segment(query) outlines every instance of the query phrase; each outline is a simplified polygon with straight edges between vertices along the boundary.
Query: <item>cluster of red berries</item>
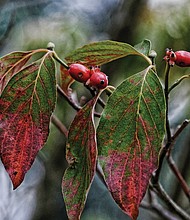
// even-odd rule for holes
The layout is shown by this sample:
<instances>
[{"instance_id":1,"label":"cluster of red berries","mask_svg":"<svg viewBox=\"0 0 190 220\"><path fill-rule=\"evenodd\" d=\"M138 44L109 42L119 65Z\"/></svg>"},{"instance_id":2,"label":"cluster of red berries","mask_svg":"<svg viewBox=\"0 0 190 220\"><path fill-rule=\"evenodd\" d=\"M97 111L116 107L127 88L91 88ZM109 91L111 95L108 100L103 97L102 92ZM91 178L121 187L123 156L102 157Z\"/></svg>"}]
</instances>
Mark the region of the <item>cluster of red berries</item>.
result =
<instances>
[{"instance_id":1,"label":"cluster of red berries","mask_svg":"<svg viewBox=\"0 0 190 220\"><path fill-rule=\"evenodd\" d=\"M167 48L166 51L166 57L165 55L164 60L166 60L169 64L170 66L174 66L175 63L177 66L184 67L190 67L190 52L184 51L178 51L174 52L171 48Z\"/></svg>"},{"instance_id":2,"label":"cluster of red berries","mask_svg":"<svg viewBox=\"0 0 190 220\"><path fill-rule=\"evenodd\" d=\"M95 67L87 68L87 67L83 65L78 63L74 63L69 66L68 72L72 78L79 82L81 82L88 86L98 90L106 88L108 84L108 78L106 74L102 72L101 72L99 67Z\"/></svg>"}]
</instances>

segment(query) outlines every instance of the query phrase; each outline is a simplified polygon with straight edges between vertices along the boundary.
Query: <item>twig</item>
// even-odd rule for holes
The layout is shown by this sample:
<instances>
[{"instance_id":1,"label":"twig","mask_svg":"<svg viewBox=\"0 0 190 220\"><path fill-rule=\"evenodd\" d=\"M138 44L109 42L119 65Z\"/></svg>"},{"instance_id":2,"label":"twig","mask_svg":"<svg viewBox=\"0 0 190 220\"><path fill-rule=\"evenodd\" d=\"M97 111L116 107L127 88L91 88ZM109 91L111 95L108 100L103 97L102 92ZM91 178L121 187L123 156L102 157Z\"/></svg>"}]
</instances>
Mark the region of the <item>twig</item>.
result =
<instances>
[{"instance_id":1,"label":"twig","mask_svg":"<svg viewBox=\"0 0 190 220\"><path fill-rule=\"evenodd\" d=\"M99 96L98 98L98 102L102 107L103 109L105 107L105 103ZM95 91L90 88L89 86L85 85L85 86L90 92L92 96L95 96Z\"/></svg>"},{"instance_id":2,"label":"twig","mask_svg":"<svg viewBox=\"0 0 190 220\"><path fill-rule=\"evenodd\" d=\"M168 91L169 85L169 77L170 67L169 63L166 64L165 75L165 86L164 91L166 106L166 126L167 138L167 142L165 146L161 149L159 160L159 164L157 169L154 173L152 177L152 183L154 184L158 183L161 170L164 159L169 148L171 144L172 140L170 128L170 125L168 115L168 103L169 95Z\"/></svg>"},{"instance_id":3,"label":"twig","mask_svg":"<svg viewBox=\"0 0 190 220\"><path fill-rule=\"evenodd\" d=\"M71 96L66 94L61 88L58 84L57 86L57 90L60 95L64 97L73 108L77 111L78 111L83 107L79 106L76 102L74 102ZM94 112L94 116L99 117L101 116L101 114L97 112Z\"/></svg>"},{"instance_id":4,"label":"twig","mask_svg":"<svg viewBox=\"0 0 190 220\"><path fill-rule=\"evenodd\" d=\"M60 95L64 97L73 108L78 111L81 109L81 106L77 105L77 103L73 101L72 97L70 96L72 95L67 95L58 84L57 86L57 90Z\"/></svg>"},{"instance_id":5,"label":"twig","mask_svg":"<svg viewBox=\"0 0 190 220\"><path fill-rule=\"evenodd\" d=\"M190 202L190 190L188 186L181 173L177 167L174 160L173 159L171 155L170 155L168 156L167 157L167 161L171 169L172 170L179 181L180 184L185 194L189 200Z\"/></svg>"},{"instance_id":6,"label":"twig","mask_svg":"<svg viewBox=\"0 0 190 220\"><path fill-rule=\"evenodd\" d=\"M173 140L174 141L180 134L187 126L190 122L190 120L186 119L175 133L172 138Z\"/></svg>"},{"instance_id":7,"label":"twig","mask_svg":"<svg viewBox=\"0 0 190 220\"><path fill-rule=\"evenodd\" d=\"M190 202L190 191L189 187L186 182L178 168L175 163L171 154L172 148L173 150L173 144L174 146L175 142L176 139L187 126L189 124L189 120L185 120L179 128L172 137L172 141L169 149L168 150L167 155L166 153L166 157L169 167L170 165L171 170L172 170L179 181L180 184L185 194L189 200Z\"/></svg>"},{"instance_id":8,"label":"twig","mask_svg":"<svg viewBox=\"0 0 190 220\"><path fill-rule=\"evenodd\" d=\"M62 134L64 134L67 139L68 137L68 131L64 124L54 115L51 116L51 121L59 130Z\"/></svg>"},{"instance_id":9,"label":"twig","mask_svg":"<svg viewBox=\"0 0 190 220\"><path fill-rule=\"evenodd\" d=\"M190 216L180 207L177 205L167 193L164 189L160 183L155 184L157 185L152 185L150 184L151 189L163 200L167 203L166 204L180 216L184 219L182 220L190 220Z\"/></svg>"},{"instance_id":10,"label":"twig","mask_svg":"<svg viewBox=\"0 0 190 220\"><path fill-rule=\"evenodd\" d=\"M168 220L181 220L181 218L179 218L170 211L158 203L157 199L156 194L155 192L149 189L148 191L150 199L150 202L147 202L143 200L140 206L145 209L153 210L163 217L163 219Z\"/></svg>"}]
</instances>

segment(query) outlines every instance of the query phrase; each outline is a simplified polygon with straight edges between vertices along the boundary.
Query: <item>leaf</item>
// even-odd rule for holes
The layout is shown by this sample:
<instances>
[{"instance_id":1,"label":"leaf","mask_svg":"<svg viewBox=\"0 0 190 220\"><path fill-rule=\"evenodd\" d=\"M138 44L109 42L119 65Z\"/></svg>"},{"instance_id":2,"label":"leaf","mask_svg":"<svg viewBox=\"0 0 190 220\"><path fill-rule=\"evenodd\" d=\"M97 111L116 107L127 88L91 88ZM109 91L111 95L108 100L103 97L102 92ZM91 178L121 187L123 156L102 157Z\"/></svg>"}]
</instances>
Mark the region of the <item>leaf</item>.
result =
<instances>
[{"instance_id":1,"label":"leaf","mask_svg":"<svg viewBox=\"0 0 190 220\"><path fill-rule=\"evenodd\" d=\"M121 84L113 93L110 97L104 110L100 120L97 132L99 154L108 187L114 199L124 212L126 212L132 219L136 219L138 215L138 207L146 191L152 172L157 168L159 151L162 143L165 130L165 101L162 86L156 74L149 68L130 77Z\"/></svg>"},{"instance_id":2,"label":"leaf","mask_svg":"<svg viewBox=\"0 0 190 220\"><path fill-rule=\"evenodd\" d=\"M44 145L48 136L50 117L55 106L56 96L55 67L55 63L51 56L52 52L48 52L43 58L29 65L22 69L13 76L3 91L0 101L0 141L1 145L0 150L1 159L13 183L14 189L18 187L23 180L26 173L30 168L38 152Z\"/></svg>"},{"instance_id":3,"label":"leaf","mask_svg":"<svg viewBox=\"0 0 190 220\"><path fill-rule=\"evenodd\" d=\"M147 56L149 56L149 55L151 48L151 41L147 39L144 40L140 43L134 46L135 49L141 53L142 53Z\"/></svg>"},{"instance_id":4,"label":"leaf","mask_svg":"<svg viewBox=\"0 0 190 220\"><path fill-rule=\"evenodd\" d=\"M106 40L107 41L102 41L89 44L77 49L70 54L70 55L65 58L68 64L78 62L85 65L89 66L106 64L107 63L120 58L130 55L137 55L141 56L150 64L151 64L151 60L146 56L142 53L138 52L135 48L128 44L114 41Z\"/></svg>"},{"instance_id":5,"label":"leaf","mask_svg":"<svg viewBox=\"0 0 190 220\"><path fill-rule=\"evenodd\" d=\"M32 54L32 51L22 52L18 51L20 52L13 52L0 58L0 95L7 84L13 75L21 69L23 68L23 67L30 58Z\"/></svg>"},{"instance_id":6,"label":"leaf","mask_svg":"<svg viewBox=\"0 0 190 220\"><path fill-rule=\"evenodd\" d=\"M93 118L94 106L97 100L97 97L94 97L78 112L73 121L70 127L68 139L67 149L67 153L66 155L69 166L65 172L63 179L62 188L68 216L70 220L75 220L80 219L81 214L83 210L87 195L96 170L97 149L96 142L96 136Z\"/></svg>"},{"instance_id":7,"label":"leaf","mask_svg":"<svg viewBox=\"0 0 190 220\"><path fill-rule=\"evenodd\" d=\"M107 41L102 41L89 44L77 49L68 55L65 59L68 65L72 64L73 63L79 63L87 66L87 67L106 64L107 63L120 58L130 55L137 55L142 57L150 64L151 64L151 60L145 55L147 54L143 54L142 48L142 42L136 49L130 45L128 44L114 41L106 40ZM60 72L61 74L61 87L66 94L68 94L68 89L70 86L74 81L65 68L61 66ZM143 46L147 47L150 42L149 40L145 40Z\"/></svg>"}]
</instances>

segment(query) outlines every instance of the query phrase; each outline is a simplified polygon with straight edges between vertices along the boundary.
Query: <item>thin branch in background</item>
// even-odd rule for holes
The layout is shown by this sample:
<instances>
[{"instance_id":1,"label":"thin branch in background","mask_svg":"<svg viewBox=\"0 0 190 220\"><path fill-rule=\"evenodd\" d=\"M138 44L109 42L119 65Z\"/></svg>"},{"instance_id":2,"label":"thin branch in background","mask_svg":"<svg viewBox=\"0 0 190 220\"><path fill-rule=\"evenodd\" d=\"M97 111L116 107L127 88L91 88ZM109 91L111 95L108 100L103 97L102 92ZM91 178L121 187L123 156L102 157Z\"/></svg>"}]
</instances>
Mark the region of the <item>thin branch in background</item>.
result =
<instances>
[{"instance_id":1,"label":"thin branch in background","mask_svg":"<svg viewBox=\"0 0 190 220\"><path fill-rule=\"evenodd\" d=\"M157 198L156 193L153 191L149 189L148 192L149 196L149 200L151 201L147 202L143 200L140 206L142 207L140 208L142 208L155 211L160 217L160 215L162 216L164 220L181 220L181 217L177 217L174 213L170 211L162 205L159 204Z\"/></svg>"},{"instance_id":2,"label":"thin branch in background","mask_svg":"<svg viewBox=\"0 0 190 220\"><path fill-rule=\"evenodd\" d=\"M175 141L176 139L187 126L190 122L190 120L188 120L186 119L181 125L172 137L172 140Z\"/></svg>"},{"instance_id":3,"label":"thin branch in background","mask_svg":"<svg viewBox=\"0 0 190 220\"><path fill-rule=\"evenodd\" d=\"M170 165L171 170L172 170L179 181L180 184L185 194L189 200L190 202L190 191L189 187L186 182L174 161L172 156L171 153L171 152L173 148L174 143L175 145L175 141L177 138L181 133L187 126L189 124L189 120L185 120L179 128L172 137L172 142L169 149L168 150L167 155L166 153L166 157L169 167Z\"/></svg>"},{"instance_id":4,"label":"thin branch in background","mask_svg":"<svg viewBox=\"0 0 190 220\"><path fill-rule=\"evenodd\" d=\"M150 189L154 191L158 196L159 197L164 201L165 201L168 206L169 207L177 213L175 214L177 214L182 217L183 220L190 220L190 215L186 214L188 213L186 212L174 202L172 198L169 196L160 183L155 184L157 185L151 185L150 183Z\"/></svg>"},{"instance_id":5,"label":"thin branch in background","mask_svg":"<svg viewBox=\"0 0 190 220\"><path fill-rule=\"evenodd\" d=\"M167 161L171 169L172 170L179 181L180 184L183 190L189 201L190 203L190 191L189 187L186 182L181 173L177 167L174 160L173 159L171 155L167 156Z\"/></svg>"},{"instance_id":6,"label":"thin branch in background","mask_svg":"<svg viewBox=\"0 0 190 220\"><path fill-rule=\"evenodd\" d=\"M65 137L68 138L68 131L64 124L54 115L51 116L51 121L59 130L62 134L64 134Z\"/></svg>"},{"instance_id":7,"label":"thin branch in background","mask_svg":"<svg viewBox=\"0 0 190 220\"><path fill-rule=\"evenodd\" d=\"M108 85L105 90L106 94L109 96L114 92L116 88L114 86Z\"/></svg>"}]
</instances>

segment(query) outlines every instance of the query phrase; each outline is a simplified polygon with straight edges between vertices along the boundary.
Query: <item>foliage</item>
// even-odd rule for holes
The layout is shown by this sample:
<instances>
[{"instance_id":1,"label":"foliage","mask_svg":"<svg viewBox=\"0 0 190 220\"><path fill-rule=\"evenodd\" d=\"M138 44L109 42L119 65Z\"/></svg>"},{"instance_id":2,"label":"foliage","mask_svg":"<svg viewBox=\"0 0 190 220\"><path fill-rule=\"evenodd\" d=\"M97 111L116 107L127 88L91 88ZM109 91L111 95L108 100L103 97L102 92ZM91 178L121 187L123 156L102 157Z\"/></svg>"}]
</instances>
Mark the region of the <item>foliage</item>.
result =
<instances>
[{"instance_id":1,"label":"foliage","mask_svg":"<svg viewBox=\"0 0 190 220\"><path fill-rule=\"evenodd\" d=\"M62 189L69 219L74 220L80 219L86 200L91 185L96 171L101 175L103 181L107 186L116 202L124 212L133 219L137 219L140 205L149 185L151 193L156 191L159 196L169 201L176 213L188 219L188 215L167 197L163 195L163 190L159 182L160 171L165 157L172 164L171 150L175 141L178 136L188 124L188 121L184 122L178 131L172 137L168 116L168 97L171 90L177 86L184 79L188 78L188 76L182 78L171 87L168 86L170 64L166 62L165 86L164 90L156 71L154 52L151 47L151 41L145 40L134 47L128 44L114 41L104 41L92 43L79 48L66 57L64 61L59 58L55 51L52 43L48 44L48 49L40 49L24 52L13 52L4 56L0 60L0 86L1 90L0 109L0 127L1 159L12 181L15 190L22 182L26 173L31 167L38 152L45 144L49 133L49 126L50 120L58 127L67 138L66 155L68 166L63 176ZM105 89L93 89L84 84L91 93L93 97L81 107L73 98L71 86L75 81L68 72L69 65L76 62L85 65L88 69L92 66L102 65L129 55L141 57L147 64L146 68L124 80L117 88L108 85ZM56 87L58 93L62 95L73 108L78 111L68 131L53 113L56 103ZM56 83L56 69L54 60L60 64L60 83ZM96 112L96 107L99 103L103 108L103 112ZM107 103L100 97L104 92L108 97ZM40 55L45 54L39 59L30 61L36 54ZM166 127L167 143L162 147ZM173 170L179 178L180 173L174 164ZM96 128L94 117L100 118ZM188 193L187 187L183 181L184 192ZM96 164L101 163L102 171Z\"/></svg>"}]
</instances>

